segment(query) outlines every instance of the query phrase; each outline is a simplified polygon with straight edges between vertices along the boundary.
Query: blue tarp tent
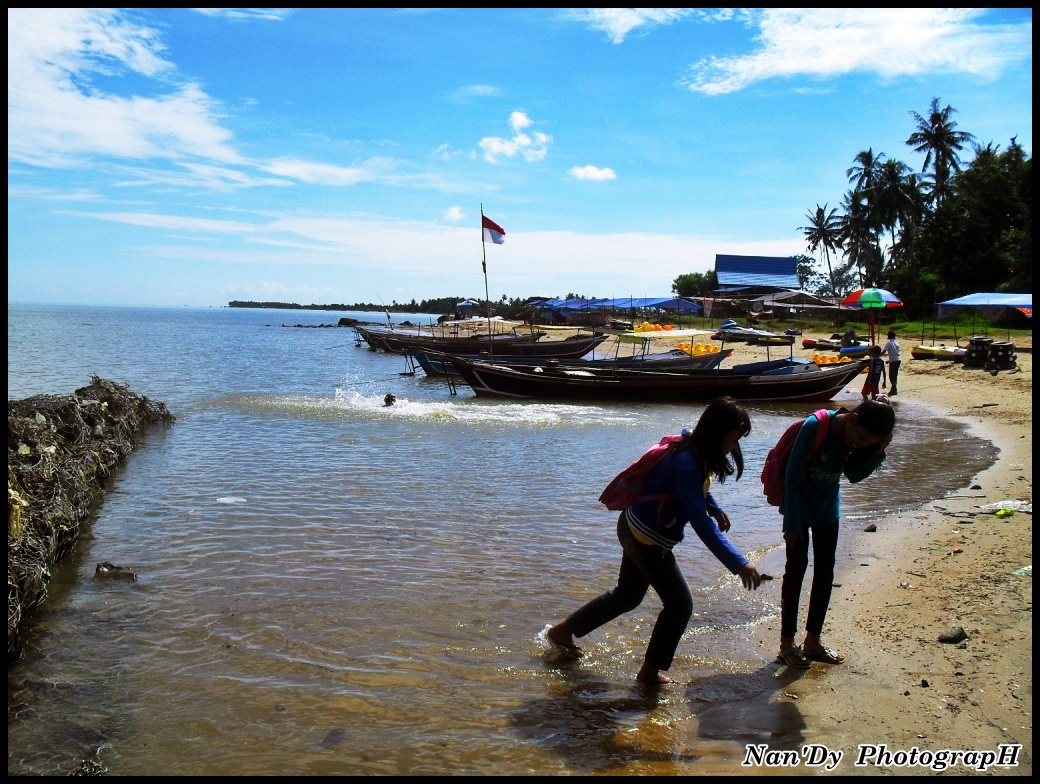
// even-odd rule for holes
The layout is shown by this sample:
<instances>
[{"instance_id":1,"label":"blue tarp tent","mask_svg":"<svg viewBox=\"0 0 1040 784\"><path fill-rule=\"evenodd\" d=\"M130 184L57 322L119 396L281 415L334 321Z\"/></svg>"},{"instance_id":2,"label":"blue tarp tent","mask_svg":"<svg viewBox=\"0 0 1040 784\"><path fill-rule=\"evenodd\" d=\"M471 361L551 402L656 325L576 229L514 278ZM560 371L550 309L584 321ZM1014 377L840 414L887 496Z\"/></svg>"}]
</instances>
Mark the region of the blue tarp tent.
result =
<instances>
[{"instance_id":1,"label":"blue tarp tent","mask_svg":"<svg viewBox=\"0 0 1040 784\"><path fill-rule=\"evenodd\" d=\"M1032 308L1031 299L1031 293L1024 294L1002 293L976 293L939 303L937 317L941 319L953 314L959 307L972 307L994 321L1002 316L1007 308L1015 308L1031 319Z\"/></svg>"},{"instance_id":2,"label":"blue tarp tent","mask_svg":"<svg viewBox=\"0 0 1040 784\"><path fill-rule=\"evenodd\" d=\"M647 298L616 298L608 301L606 306L624 310L643 308L653 308L672 311L682 314L699 315L703 309L700 304L681 298L671 297L667 298L661 297L649 297Z\"/></svg>"}]
</instances>

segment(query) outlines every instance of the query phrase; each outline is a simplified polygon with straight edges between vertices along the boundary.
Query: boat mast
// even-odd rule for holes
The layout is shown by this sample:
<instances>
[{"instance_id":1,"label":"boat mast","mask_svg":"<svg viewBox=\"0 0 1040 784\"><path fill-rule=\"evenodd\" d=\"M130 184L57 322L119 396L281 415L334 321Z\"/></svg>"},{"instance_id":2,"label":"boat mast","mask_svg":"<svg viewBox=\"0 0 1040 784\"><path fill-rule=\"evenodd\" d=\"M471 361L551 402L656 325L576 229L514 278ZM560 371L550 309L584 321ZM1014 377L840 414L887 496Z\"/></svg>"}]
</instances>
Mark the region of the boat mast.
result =
<instances>
[{"instance_id":1,"label":"boat mast","mask_svg":"<svg viewBox=\"0 0 1040 784\"><path fill-rule=\"evenodd\" d=\"M483 222L484 216L481 203L480 207L481 219L482 262L482 266L485 285L485 289L487 308L488 334L488 343L489 357L493 362L493 342L491 318L491 305L489 295L486 265L486 243L484 239L484 235Z\"/></svg>"}]
</instances>

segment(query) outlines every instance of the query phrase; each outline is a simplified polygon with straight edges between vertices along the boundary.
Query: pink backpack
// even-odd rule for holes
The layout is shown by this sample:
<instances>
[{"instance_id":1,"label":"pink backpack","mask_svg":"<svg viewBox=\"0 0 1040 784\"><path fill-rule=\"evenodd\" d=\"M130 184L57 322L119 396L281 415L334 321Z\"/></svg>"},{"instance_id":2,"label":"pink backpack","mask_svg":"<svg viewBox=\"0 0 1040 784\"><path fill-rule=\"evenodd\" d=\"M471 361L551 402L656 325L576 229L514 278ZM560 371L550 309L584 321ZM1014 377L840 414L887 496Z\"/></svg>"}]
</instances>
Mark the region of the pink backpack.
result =
<instances>
[{"instance_id":1,"label":"pink backpack","mask_svg":"<svg viewBox=\"0 0 1040 784\"><path fill-rule=\"evenodd\" d=\"M607 486L598 499L607 509L618 511L626 509L635 502L656 499L663 501L672 496L665 494L643 494L642 490L648 476L661 461L676 448L689 438L689 430L682 434L665 436L639 458L615 477Z\"/></svg>"},{"instance_id":2,"label":"pink backpack","mask_svg":"<svg viewBox=\"0 0 1040 784\"><path fill-rule=\"evenodd\" d=\"M767 455L761 475L763 486L763 492L769 504L778 507L782 505L787 464L795 441L805 420L800 420L790 425ZM831 412L821 408L813 413L819 423L814 443L809 453L810 457L819 449L828 432Z\"/></svg>"}]
</instances>

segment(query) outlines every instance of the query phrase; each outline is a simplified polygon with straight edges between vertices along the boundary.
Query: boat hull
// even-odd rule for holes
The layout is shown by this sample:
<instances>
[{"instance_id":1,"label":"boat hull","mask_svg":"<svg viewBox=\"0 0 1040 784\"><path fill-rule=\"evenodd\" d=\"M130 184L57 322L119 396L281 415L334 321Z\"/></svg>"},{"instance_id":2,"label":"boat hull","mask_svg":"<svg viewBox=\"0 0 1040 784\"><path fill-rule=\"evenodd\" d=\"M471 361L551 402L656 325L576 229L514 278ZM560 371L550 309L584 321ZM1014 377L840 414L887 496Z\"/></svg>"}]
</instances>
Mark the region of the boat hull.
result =
<instances>
[{"instance_id":1,"label":"boat hull","mask_svg":"<svg viewBox=\"0 0 1040 784\"><path fill-rule=\"evenodd\" d=\"M716 367L733 353L733 349L725 349L709 354L692 356L676 348L672 351L625 357L607 357L600 359L569 358L565 357L523 356L503 358L500 362L496 357L495 363L507 366L539 366L552 362L570 368L589 368L596 369L616 367L643 368L659 370L709 369ZM427 376L459 376L458 371L446 355L435 352L412 350L408 352L422 368ZM485 362L493 361L488 355L472 356L462 355L464 359ZM541 343L536 348L548 347L551 343Z\"/></svg>"},{"instance_id":2,"label":"boat hull","mask_svg":"<svg viewBox=\"0 0 1040 784\"><path fill-rule=\"evenodd\" d=\"M778 366L762 372L746 372L730 368L683 372L667 372L618 368L600 371L561 367L556 369L513 367L452 357L451 361L476 395L547 400L586 400L632 402L698 402L728 396L744 400L775 401L822 401L831 399L863 371L865 363L855 362L823 368L811 363Z\"/></svg>"}]
</instances>

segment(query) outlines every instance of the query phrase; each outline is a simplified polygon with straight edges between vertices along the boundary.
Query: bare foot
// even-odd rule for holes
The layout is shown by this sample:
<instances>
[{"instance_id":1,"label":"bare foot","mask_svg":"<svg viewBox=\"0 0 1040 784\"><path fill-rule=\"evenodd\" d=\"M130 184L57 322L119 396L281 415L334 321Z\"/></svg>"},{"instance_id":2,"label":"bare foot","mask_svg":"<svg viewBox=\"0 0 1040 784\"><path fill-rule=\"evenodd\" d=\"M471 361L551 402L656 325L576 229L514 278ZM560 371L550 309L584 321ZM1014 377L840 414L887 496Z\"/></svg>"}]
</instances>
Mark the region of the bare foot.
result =
<instances>
[{"instance_id":1,"label":"bare foot","mask_svg":"<svg viewBox=\"0 0 1040 784\"><path fill-rule=\"evenodd\" d=\"M569 654L579 659L583 654L582 650L576 643L576 641L566 621L565 621L548 628L545 633L546 637L550 642L563 649Z\"/></svg>"},{"instance_id":2,"label":"bare foot","mask_svg":"<svg viewBox=\"0 0 1040 784\"><path fill-rule=\"evenodd\" d=\"M677 682L673 679L664 675L657 669L644 665L637 675L636 680L641 683L651 685L658 685L673 684Z\"/></svg>"}]
</instances>

